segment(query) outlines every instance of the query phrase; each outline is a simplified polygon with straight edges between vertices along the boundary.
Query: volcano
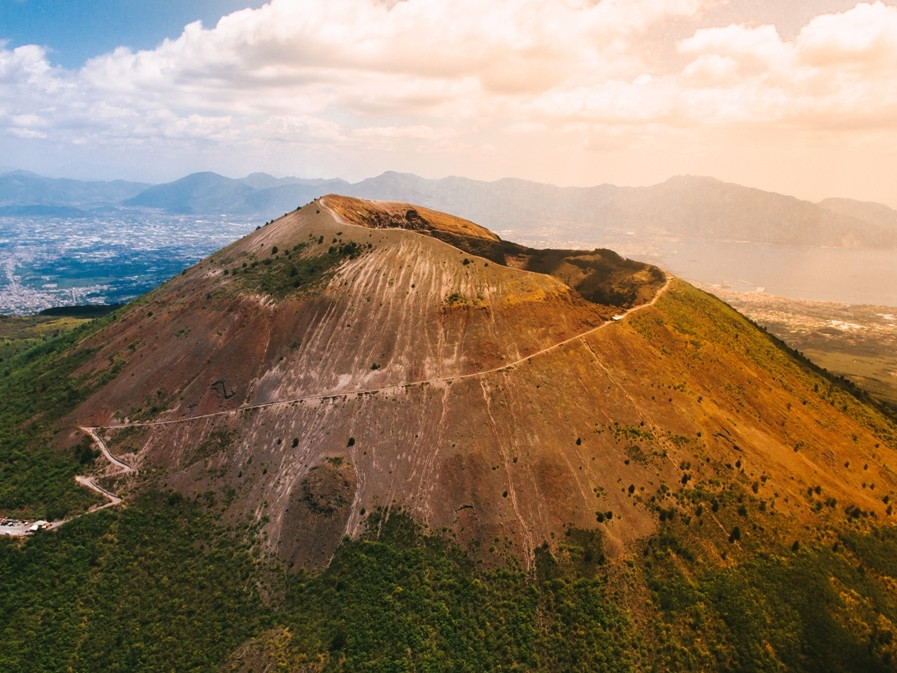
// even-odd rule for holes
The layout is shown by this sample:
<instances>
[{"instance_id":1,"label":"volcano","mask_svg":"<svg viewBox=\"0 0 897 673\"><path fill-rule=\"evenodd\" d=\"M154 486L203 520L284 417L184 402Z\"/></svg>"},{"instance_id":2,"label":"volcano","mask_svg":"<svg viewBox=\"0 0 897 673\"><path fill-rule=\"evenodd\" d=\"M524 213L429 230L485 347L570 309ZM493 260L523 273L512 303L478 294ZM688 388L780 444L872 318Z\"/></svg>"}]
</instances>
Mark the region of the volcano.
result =
<instances>
[{"instance_id":1,"label":"volcano","mask_svg":"<svg viewBox=\"0 0 897 673\"><path fill-rule=\"evenodd\" d=\"M111 465L104 484L124 497L151 485L216 500L228 521L254 524L268 552L290 566L324 566L345 536L354 537L399 511L450 537L488 565L512 558L530 568L543 551L560 556L572 530L599 533L608 560L625 560L668 519L691 522L705 557L723 565L738 550L797 539L826 542L833 527L892 518L889 500L897 494L892 423L719 300L660 270L604 250L536 250L511 243L469 221L408 204L362 200L329 195L287 214L208 258L126 308L77 347L89 355L75 376L104 371L104 383L63 420L73 444L86 427L132 472Z\"/></svg>"}]
</instances>

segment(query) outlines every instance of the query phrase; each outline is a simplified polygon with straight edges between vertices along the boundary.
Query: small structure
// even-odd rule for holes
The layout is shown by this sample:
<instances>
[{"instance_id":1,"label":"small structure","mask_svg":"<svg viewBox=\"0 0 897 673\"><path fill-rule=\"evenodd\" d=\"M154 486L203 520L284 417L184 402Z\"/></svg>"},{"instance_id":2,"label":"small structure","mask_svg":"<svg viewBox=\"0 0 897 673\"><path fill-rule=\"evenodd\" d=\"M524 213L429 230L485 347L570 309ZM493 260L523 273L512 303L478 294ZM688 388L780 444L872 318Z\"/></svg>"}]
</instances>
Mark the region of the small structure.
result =
<instances>
[{"instance_id":1,"label":"small structure","mask_svg":"<svg viewBox=\"0 0 897 673\"><path fill-rule=\"evenodd\" d=\"M615 321L619 321L623 319L626 316L623 314L616 314L618 315L614 315L612 319Z\"/></svg>"}]
</instances>

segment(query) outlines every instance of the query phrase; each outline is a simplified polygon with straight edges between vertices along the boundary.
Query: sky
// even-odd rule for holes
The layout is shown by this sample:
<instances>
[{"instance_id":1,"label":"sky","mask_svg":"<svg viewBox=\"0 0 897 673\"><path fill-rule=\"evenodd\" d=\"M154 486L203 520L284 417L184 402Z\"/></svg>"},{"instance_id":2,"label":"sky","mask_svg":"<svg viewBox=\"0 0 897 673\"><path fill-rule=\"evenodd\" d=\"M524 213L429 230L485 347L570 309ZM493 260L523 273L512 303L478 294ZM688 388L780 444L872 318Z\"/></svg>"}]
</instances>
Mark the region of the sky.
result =
<instances>
[{"instance_id":1,"label":"sky","mask_svg":"<svg viewBox=\"0 0 897 673\"><path fill-rule=\"evenodd\" d=\"M236 178L260 170L279 176L365 178L390 169L434 178L455 175L487 180L515 177L562 185L648 185L682 174L703 175L813 200L839 196L897 204L897 1L813 0L315 0L90 0L0 0L0 165L59 177L169 181L194 171L211 170Z\"/></svg>"}]
</instances>

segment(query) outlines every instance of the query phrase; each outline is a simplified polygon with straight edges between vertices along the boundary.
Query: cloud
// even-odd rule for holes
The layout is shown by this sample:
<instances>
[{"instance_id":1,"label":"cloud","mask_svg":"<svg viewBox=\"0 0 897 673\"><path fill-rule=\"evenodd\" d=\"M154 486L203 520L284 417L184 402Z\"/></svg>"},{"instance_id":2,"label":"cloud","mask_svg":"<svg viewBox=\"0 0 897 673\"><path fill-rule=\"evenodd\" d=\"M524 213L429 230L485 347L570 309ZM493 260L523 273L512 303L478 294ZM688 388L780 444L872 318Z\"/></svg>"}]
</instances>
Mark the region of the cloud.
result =
<instances>
[{"instance_id":1,"label":"cloud","mask_svg":"<svg viewBox=\"0 0 897 673\"><path fill-rule=\"evenodd\" d=\"M761 64L768 67L785 64L791 56L790 50L782 41L775 27L770 25L755 27L747 27L743 25L731 25L725 27L699 30L691 37L679 43L680 53L728 58L743 64Z\"/></svg>"},{"instance_id":2,"label":"cloud","mask_svg":"<svg viewBox=\"0 0 897 673\"><path fill-rule=\"evenodd\" d=\"M149 50L136 52L123 47L89 60L79 72L51 69L42 48L32 46L0 51L0 96L35 114L46 114L60 134L82 139L91 127L99 136L151 138L154 131L164 138L225 138L222 123L233 124L232 134L265 128L265 118L300 118L302 133L332 135L334 123L340 125L348 139L355 129L445 127L443 120L473 120L513 114L518 101L582 86L584 82L638 74L642 61L627 46L628 40L663 18L688 15L700 9L702 0L561 0L550 4L537 0L401 0L389 3L376 0L275 0L259 9L235 12L207 29L198 22L187 25L180 36ZM6 118L7 131L24 128L11 118ZM317 118L325 124L307 124L308 118Z\"/></svg>"},{"instance_id":3,"label":"cloud","mask_svg":"<svg viewBox=\"0 0 897 673\"><path fill-rule=\"evenodd\" d=\"M893 114L897 99L897 8L878 3L860 4L846 12L819 16L808 23L792 41L783 41L773 26L748 27L737 25L699 31L678 45L680 53L698 57L684 71L683 84L695 88L714 88L721 82L731 87L703 99L702 111L711 118L728 115L736 104L742 105L741 119L753 119L759 123L778 121L829 132L834 128L868 127L871 119L883 129L897 129L897 118Z\"/></svg>"},{"instance_id":4,"label":"cloud","mask_svg":"<svg viewBox=\"0 0 897 673\"><path fill-rule=\"evenodd\" d=\"M877 2L873 4L861 4L849 11L839 15L825 15L815 18L801 30L797 42L798 58L803 65L820 68L855 69L869 75L876 75L892 72L897 68L897 8Z\"/></svg>"},{"instance_id":5,"label":"cloud","mask_svg":"<svg viewBox=\"0 0 897 673\"><path fill-rule=\"evenodd\" d=\"M738 80L738 60L726 55L714 54L703 54L685 68L683 72L684 80L691 86L702 88L727 87L736 84Z\"/></svg>"},{"instance_id":6,"label":"cloud","mask_svg":"<svg viewBox=\"0 0 897 673\"><path fill-rule=\"evenodd\" d=\"M453 146L458 152L456 171L529 171L527 177L551 180L563 169L565 181L588 182L594 177L575 177L595 154L664 148L669 161L663 170L676 171L675 156L687 157L710 135L716 147L736 150L743 137L808 141L812 134L840 134L844 143L868 143L869 133L894 133L897 116L897 8L880 2L862 3L845 12L818 16L785 39L773 25L704 25L704 16L717 0L273 0L269 4L224 16L215 26L190 23L179 36L143 52L123 47L92 59L75 71L51 67L41 46L0 47L0 150L3 136L51 141L59 153L77 145L99 153L105 148L126 148L148 164L158 160L157 146L172 154L215 150L236 164L245 156L290 164L284 171L305 165L352 166L356 173L379 169L384 155L400 169L432 159L440 167ZM325 151L338 159L320 160Z\"/></svg>"}]
</instances>

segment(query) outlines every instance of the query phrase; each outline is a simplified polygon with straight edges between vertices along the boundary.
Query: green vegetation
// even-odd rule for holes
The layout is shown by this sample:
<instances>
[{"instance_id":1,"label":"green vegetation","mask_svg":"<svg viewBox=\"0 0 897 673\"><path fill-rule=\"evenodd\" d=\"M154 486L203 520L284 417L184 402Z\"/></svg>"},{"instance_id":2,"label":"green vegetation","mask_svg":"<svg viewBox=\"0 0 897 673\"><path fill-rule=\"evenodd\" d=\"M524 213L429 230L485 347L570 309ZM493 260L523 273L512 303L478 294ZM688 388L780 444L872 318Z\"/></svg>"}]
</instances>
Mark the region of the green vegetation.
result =
<instances>
[{"instance_id":1,"label":"green vegetation","mask_svg":"<svg viewBox=\"0 0 897 673\"><path fill-rule=\"evenodd\" d=\"M861 554L853 555L837 544L835 548L797 543L774 554L762 553L728 569L691 563L677 546L688 546L668 525L646 549L647 581L661 610L662 637L667 639L661 668L669 670L767 671L892 671L897 660L897 599L890 588L895 579L893 559L897 548L897 540L892 532L857 536L851 541L881 561L883 567L876 567Z\"/></svg>"},{"instance_id":2,"label":"green vegetation","mask_svg":"<svg viewBox=\"0 0 897 673\"><path fill-rule=\"evenodd\" d=\"M821 399L862 424L888 444L897 446L897 428L893 411L848 380L825 371L779 339L771 335L721 301L685 283L679 283L658 300L663 316L647 313L635 314L628 323L647 340L658 345L660 352L665 355L674 351L681 354L688 353L696 360L708 361L710 357L703 347L724 344L727 353L738 355L739 360L766 372L788 389L799 382L801 386L815 391ZM753 398L750 405L757 407L758 398ZM712 313L714 320L707 320L708 313Z\"/></svg>"},{"instance_id":3,"label":"green vegetation","mask_svg":"<svg viewBox=\"0 0 897 673\"><path fill-rule=\"evenodd\" d=\"M323 253L316 248L310 249L311 243L301 243L288 250L281 250L274 246L269 256L223 271L237 277L243 286L250 290L278 298L282 298L294 293L307 292L322 285L333 276L338 266L347 259L355 259L365 250L364 246L354 241L345 241L335 238L333 243Z\"/></svg>"},{"instance_id":4,"label":"green vegetation","mask_svg":"<svg viewBox=\"0 0 897 673\"><path fill-rule=\"evenodd\" d=\"M31 328L5 332L7 339L3 345L4 358L0 365L0 463L0 513L6 516L25 516L58 519L73 511L81 510L96 501L94 495L74 483L74 476L82 471L87 455L80 446L65 451L58 448L59 436L51 431L51 425L111 378L122 366L121 360L111 360L105 369L82 375L75 375L76 370L94 355L95 350L73 347L112 318L103 318L89 323L81 321L34 321Z\"/></svg>"},{"instance_id":5,"label":"green vegetation","mask_svg":"<svg viewBox=\"0 0 897 673\"><path fill-rule=\"evenodd\" d=\"M320 574L301 573L285 576L252 557L251 549L194 503L161 494L147 494L125 508L82 518L56 533L40 535L22 546L0 540L0 578L7 596L0 607L0 670L97 671L217 670L244 641L280 632L291 635L280 656L295 664L316 663L324 670L590 670L631 671L637 649L631 622L611 599L606 577L587 578L557 564L549 578L536 581L518 567L478 572L471 561L443 538L423 535L406 516L397 515L384 522L378 540L372 536L344 543L329 568ZM571 555L583 564L581 549L570 542ZM237 671L240 656L229 658Z\"/></svg>"},{"instance_id":6,"label":"green vegetation","mask_svg":"<svg viewBox=\"0 0 897 673\"><path fill-rule=\"evenodd\" d=\"M43 342L63 334L86 322L85 320L68 317L26 316L0 317L0 371L8 367L7 363L16 355Z\"/></svg>"},{"instance_id":7,"label":"green vegetation","mask_svg":"<svg viewBox=\"0 0 897 673\"><path fill-rule=\"evenodd\" d=\"M393 517L384 525L378 540L370 537L344 543L330 567L318 576L301 575L290 583L287 611L278 620L294 634L292 645L300 655L293 660L322 661L324 670L593 670L626 671L632 666L629 620L610 600L606 580L556 573L554 578L536 582L517 566L495 571L476 571L471 561L443 538L422 535L406 517Z\"/></svg>"},{"instance_id":8,"label":"green vegetation","mask_svg":"<svg viewBox=\"0 0 897 673\"><path fill-rule=\"evenodd\" d=\"M24 544L0 538L0 583L4 588L0 611L0 671L110 671L214 670L233 648L261 627L266 614L254 589L253 565L249 552L196 506L175 496L149 494L123 509L108 510L74 520L55 533L40 533Z\"/></svg>"},{"instance_id":9,"label":"green vegetation","mask_svg":"<svg viewBox=\"0 0 897 673\"><path fill-rule=\"evenodd\" d=\"M890 671L897 660L897 599L889 588L897 578L897 535L890 529L846 535L834 547L805 543L754 555L727 566L706 562L678 519L663 525L634 560L607 562L598 532L570 530L553 552L546 545L537 550L535 572L528 572L510 560L497 569L484 569L443 537L425 534L405 515L370 515L369 535L343 542L329 567L321 572L285 572L251 543L251 532L222 527L215 510L172 494L147 493L123 507L80 518L57 532L40 534L24 543L0 539L0 579L5 597L0 606L0 670L46 671L260 670L281 661L284 670L345 671L459 670L608 671Z\"/></svg>"},{"instance_id":10,"label":"green vegetation","mask_svg":"<svg viewBox=\"0 0 897 673\"><path fill-rule=\"evenodd\" d=\"M897 368L897 336L892 317L883 307L856 305L846 305L789 299L765 295L731 292L723 294L723 298L744 314L752 318L794 348L806 354L812 361L836 375L844 376L888 405L893 417L897 417L897 380L892 374Z\"/></svg>"},{"instance_id":11,"label":"green vegetation","mask_svg":"<svg viewBox=\"0 0 897 673\"><path fill-rule=\"evenodd\" d=\"M486 305L484 298L480 295L473 297L468 297L457 292L453 292L446 295L443 301L443 306L450 309L463 307L474 308L481 308Z\"/></svg>"},{"instance_id":12,"label":"green vegetation","mask_svg":"<svg viewBox=\"0 0 897 673\"><path fill-rule=\"evenodd\" d=\"M189 465L225 451L231 446L236 435L234 431L226 429L215 429L210 432L203 442L192 450L188 450L184 452L184 464Z\"/></svg>"}]
</instances>

